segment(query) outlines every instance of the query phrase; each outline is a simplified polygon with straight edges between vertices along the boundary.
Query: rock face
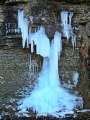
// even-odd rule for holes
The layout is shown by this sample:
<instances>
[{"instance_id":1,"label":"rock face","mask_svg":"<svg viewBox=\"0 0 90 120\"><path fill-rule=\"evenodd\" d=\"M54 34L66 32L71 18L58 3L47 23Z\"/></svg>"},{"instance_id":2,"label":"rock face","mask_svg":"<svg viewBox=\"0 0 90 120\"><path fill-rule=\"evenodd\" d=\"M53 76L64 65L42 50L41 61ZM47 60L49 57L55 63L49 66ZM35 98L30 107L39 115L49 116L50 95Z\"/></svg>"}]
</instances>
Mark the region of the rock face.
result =
<instances>
[{"instance_id":1,"label":"rock face","mask_svg":"<svg viewBox=\"0 0 90 120\"><path fill-rule=\"evenodd\" d=\"M85 2L83 3L90 2L90 0L72 0L74 1L68 0L44 0L43 1L44 2L48 1L55 2L63 2L76 3L82 3ZM0 3L4 3L2 2L9 3L13 3L16 2L14 3L21 2L28 2L33 0L1 0L0 1ZM36 1L40 2L41 1L42 1L42 0L34 0L33 2Z\"/></svg>"},{"instance_id":2,"label":"rock face","mask_svg":"<svg viewBox=\"0 0 90 120\"><path fill-rule=\"evenodd\" d=\"M64 2L69 3L67 2L72 3L83 3L90 2L90 0L72 0L74 1L70 0L54 0L52 1L60 2ZM53 0L49 0L47 1L51 1Z\"/></svg>"},{"instance_id":3,"label":"rock face","mask_svg":"<svg viewBox=\"0 0 90 120\"><path fill-rule=\"evenodd\" d=\"M52 39L54 35L55 31L57 31L61 32L61 23L60 12L64 10L75 13L72 19L72 25L74 29L74 33L75 33L77 37L76 47L74 50L70 41L67 44L66 39L67 38L62 37L63 43L63 50L61 55L61 59L59 62L59 72L61 80L61 84L63 85L64 83L69 84L69 83L74 84L72 80L74 71L79 73L79 81L76 89L74 86L73 90L78 90L83 97L85 102L84 103L84 107L89 108L90 108L89 100L90 98L90 87L88 91L87 90L87 86L89 86L90 82L86 74L87 68L88 63L90 56L90 29L90 6L89 4L90 0L42 0L15 0L7 0L4 2L1 0L0 1L0 46L2 50L2 52L0 52L0 56L2 56L2 59L8 59L3 54L1 54L5 52L5 48L8 48L8 50L11 48L17 49L17 47L20 48L20 55L18 56L21 61L22 55L24 60L25 56L26 55L21 54L21 33L18 33L18 26L17 19L18 9L23 9L25 13L25 16L28 20L30 23L29 15L33 15L34 20L33 24L29 24L32 26L32 31L33 31L39 27L37 26L43 25L45 28L47 36L52 40ZM5 70L0 67L2 71L2 75L4 75ZM14 58L15 56L11 55L13 56L9 56L10 58ZM22 65L24 62L24 65L26 61L22 61ZM10 65L10 62L5 63ZM2 61L0 65L1 67L2 65ZM69 90L71 89L69 88L65 88ZM13 59L9 60L12 62ZM13 73L18 71L13 71ZM21 69L23 68L20 65ZM71 4L73 3L77 3L75 4ZM78 3L82 3L81 4L77 4ZM40 59L42 58L38 58L38 60ZM16 61L17 65L18 61ZM27 51L26 54L28 55ZM32 57L35 58L35 57L36 56Z\"/></svg>"}]
</instances>

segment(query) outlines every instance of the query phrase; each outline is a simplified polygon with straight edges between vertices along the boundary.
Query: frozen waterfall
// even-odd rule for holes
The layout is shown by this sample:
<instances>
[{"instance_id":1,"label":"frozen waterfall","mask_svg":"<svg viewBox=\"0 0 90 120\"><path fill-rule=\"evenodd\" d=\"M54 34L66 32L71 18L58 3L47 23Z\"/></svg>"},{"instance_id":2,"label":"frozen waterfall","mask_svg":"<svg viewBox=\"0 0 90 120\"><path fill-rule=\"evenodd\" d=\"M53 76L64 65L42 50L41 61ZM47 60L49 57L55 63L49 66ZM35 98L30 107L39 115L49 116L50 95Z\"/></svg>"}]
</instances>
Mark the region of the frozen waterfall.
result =
<instances>
[{"instance_id":1,"label":"frozen waterfall","mask_svg":"<svg viewBox=\"0 0 90 120\"><path fill-rule=\"evenodd\" d=\"M41 71L39 74L39 77L37 78L38 82L35 87L32 91L29 96L24 98L19 102L19 106L18 108L22 111L26 111L27 109L31 109L35 112L36 111L37 116L44 116L51 115L57 117L64 117L66 113L67 114L73 114L75 109L77 109L77 107L82 108L83 108L83 101L81 97L71 94L63 88L62 87L60 83L60 80L58 72L58 59L60 59L60 57L62 50L62 42L61 38L62 34L57 31L55 32L54 37L50 45L49 39L45 33L45 30L43 26L39 27L41 28L39 29L33 33L29 32L29 36L28 34L27 26L28 25L24 17L23 16L23 12L19 11L18 14L20 14L19 17L18 21L19 23L19 28L21 28L22 35L23 41L23 48L25 45L26 40L28 40L27 43L31 44L32 53L33 51L33 43L35 44L37 48L37 52L36 53L41 55L43 58L43 63ZM73 14L71 13L69 17L69 24L66 22L68 21L67 19L68 15L66 11L64 15L63 13L61 14L63 21L62 19L62 23L64 34L67 38L68 39L72 34L71 22L71 18ZM20 20L20 16L22 16L22 19L20 23ZM68 33L68 28L71 31L69 32ZM25 25L25 27L23 26ZM23 28L24 27L24 30Z\"/></svg>"}]
</instances>

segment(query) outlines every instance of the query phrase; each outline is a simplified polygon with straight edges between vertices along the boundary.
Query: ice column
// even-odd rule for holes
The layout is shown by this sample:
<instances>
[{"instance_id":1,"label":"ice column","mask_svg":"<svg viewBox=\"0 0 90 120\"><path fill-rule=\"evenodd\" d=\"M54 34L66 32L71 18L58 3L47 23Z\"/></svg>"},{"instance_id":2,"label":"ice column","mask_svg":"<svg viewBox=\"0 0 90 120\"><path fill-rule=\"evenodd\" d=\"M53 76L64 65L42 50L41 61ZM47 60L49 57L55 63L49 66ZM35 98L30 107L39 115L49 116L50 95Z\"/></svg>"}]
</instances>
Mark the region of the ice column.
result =
<instances>
[{"instance_id":1,"label":"ice column","mask_svg":"<svg viewBox=\"0 0 90 120\"><path fill-rule=\"evenodd\" d=\"M52 40L51 47L50 61L50 84L55 87L55 86L60 84L58 73L58 59L60 59L60 57L62 50L62 46L61 33L57 32L55 32L54 39Z\"/></svg>"},{"instance_id":2,"label":"ice column","mask_svg":"<svg viewBox=\"0 0 90 120\"><path fill-rule=\"evenodd\" d=\"M28 47L29 47L28 36L28 21L25 17L24 19L24 11L22 10L23 11L18 10L18 29L21 29L22 37L22 45L24 49L25 45L26 42L27 46Z\"/></svg>"},{"instance_id":3,"label":"ice column","mask_svg":"<svg viewBox=\"0 0 90 120\"><path fill-rule=\"evenodd\" d=\"M71 21L73 14L73 12L70 12L70 13L67 11L62 11L61 14L61 24L62 28L63 36L67 38L68 41L70 37L71 39L71 40L73 47L76 46L76 36L73 32L73 29L71 25Z\"/></svg>"}]
</instances>

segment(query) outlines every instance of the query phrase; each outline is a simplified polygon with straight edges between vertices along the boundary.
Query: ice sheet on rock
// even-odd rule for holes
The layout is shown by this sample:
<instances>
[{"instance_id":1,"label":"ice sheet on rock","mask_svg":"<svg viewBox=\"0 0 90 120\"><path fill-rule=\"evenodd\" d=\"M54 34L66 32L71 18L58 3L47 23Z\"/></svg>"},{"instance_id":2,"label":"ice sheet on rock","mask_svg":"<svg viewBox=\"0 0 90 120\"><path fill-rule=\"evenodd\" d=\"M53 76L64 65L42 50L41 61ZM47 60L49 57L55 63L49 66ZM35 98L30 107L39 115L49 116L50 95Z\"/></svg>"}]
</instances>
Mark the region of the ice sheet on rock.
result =
<instances>
[{"instance_id":1,"label":"ice sheet on rock","mask_svg":"<svg viewBox=\"0 0 90 120\"><path fill-rule=\"evenodd\" d=\"M75 72L74 70L72 78L75 88L78 82L79 74L76 70Z\"/></svg>"}]
</instances>

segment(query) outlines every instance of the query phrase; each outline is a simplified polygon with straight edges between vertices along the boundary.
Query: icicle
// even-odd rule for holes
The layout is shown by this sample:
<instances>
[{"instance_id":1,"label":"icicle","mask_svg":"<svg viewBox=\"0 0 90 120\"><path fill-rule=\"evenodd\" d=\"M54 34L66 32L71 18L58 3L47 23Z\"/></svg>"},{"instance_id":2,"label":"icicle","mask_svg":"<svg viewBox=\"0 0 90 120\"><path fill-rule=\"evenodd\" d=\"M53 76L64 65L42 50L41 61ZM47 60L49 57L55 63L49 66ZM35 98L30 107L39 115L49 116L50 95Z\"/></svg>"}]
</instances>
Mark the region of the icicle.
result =
<instances>
[{"instance_id":1,"label":"icicle","mask_svg":"<svg viewBox=\"0 0 90 120\"><path fill-rule=\"evenodd\" d=\"M73 48L76 47L76 35L75 34L71 36L71 40Z\"/></svg>"},{"instance_id":2,"label":"icicle","mask_svg":"<svg viewBox=\"0 0 90 120\"><path fill-rule=\"evenodd\" d=\"M68 41L70 37L71 39L71 40L73 48L76 46L76 36L73 32L73 29L71 25L71 21L73 14L73 12L68 13L67 11L62 11L61 14L61 25L63 29L62 28L63 36L65 36L67 39ZM69 21L68 19L69 16Z\"/></svg>"},{"instance_id":3,"label":"icicle","mask_svg":"<svg viewBox=\"0 0 90 120\"><path fill-rule=\"evenodd\" d=\"M57 39L57 44L58 54L59 59L61 54L62 48L62 42L61 37L61 33L57 32L55 32L56 37L54 38L56 42Z\"/></svg>"},{"instance_id":4,"label":"icicle","mask_svg":"<svg viewBox=\"0 0 90 120\"><path fill-rule=\"evenodd\" d=\"M68 28L69 30L68 23L68 12L66 11L62 11L61 14L61 24L63 28L63 35L68 38L66 39L68 40L70 36L69 37L69 33Z\"/></svg>"},{"instance_id":5,"label":"icicle","mask_svg":"<svg viewBox=\"0 0 90 120\"><path fill-rule=\"evenodd\" d=\"M8 24L8 28L10 28L10 21Z\"/></svg>"},{"instance_id":6,"label":"icicle","mask_svg":"<svg viewBox=\"0 0 90 120\"><path fill-rule=\"evenodd\" d=\"M33 25L33 16L30 16L30 20Z\"/></svg>"},{"instance_id":7,"label":"icicle","mask_svg":"<svg viewBox=\"0 0 90 120\"><path fill-rule=\"evenodd\" d=\"M7 29L7 23L5 25L6 27L6 31Z\"/></svg>"},{"instance_id":8,"label":"icicle","mask_svg":"<svg viewBox=\"0 0 90 120\"><path fill-rule=\"evenodd\" d=\"M28 21L25 17L24 19L24 13L22 9L22 11L18 10L18 31L20 27L22 35L22 43L23 49L25 47L25 43L27 43L27 47L29 47L28 36Z\"/></svg>"},{"instance_id":9,"label":"icicle","mask_svg":"<svg viewBox=\"0 0 90 120\"><path fill-rule=\"evenodd\" d=\"M62 11L61 14L61 22L62 26L65 26L65 24L68 24L68 12L66 11Z\"/></svg>"},{"instance_id":10,"label":"icicle","mask_svg":"<svg viewBox=\"0 0 90 120\"><path fill-rule=\"evenodd\" d=\"M31 41L31 33L32 35L31 31L31 27L30 25L29 31L28 40L30 45Z\"/></svg>"},{"instance_id":11,"label":"icicle","mask_svg":"<svg viewBox=\"0 0 90 120\"><path fill-rule=\"evenodd\" d=\"M71 21L73 14L73 12L70 12L69 17L69 23L71 26Z\"/></svg>"},{"instance_id":12,"label":"icicle","mask_svg":"<svg viewBox=\"0 0 90 120\"><path fill-rule=\"evenodd\" d=\"M34 51L34 41L32 39L31 44L31 53L35 52Z\"/></svg>"}]
</instances>

